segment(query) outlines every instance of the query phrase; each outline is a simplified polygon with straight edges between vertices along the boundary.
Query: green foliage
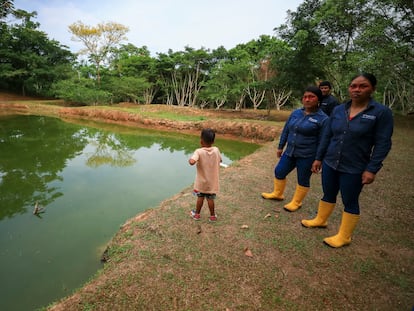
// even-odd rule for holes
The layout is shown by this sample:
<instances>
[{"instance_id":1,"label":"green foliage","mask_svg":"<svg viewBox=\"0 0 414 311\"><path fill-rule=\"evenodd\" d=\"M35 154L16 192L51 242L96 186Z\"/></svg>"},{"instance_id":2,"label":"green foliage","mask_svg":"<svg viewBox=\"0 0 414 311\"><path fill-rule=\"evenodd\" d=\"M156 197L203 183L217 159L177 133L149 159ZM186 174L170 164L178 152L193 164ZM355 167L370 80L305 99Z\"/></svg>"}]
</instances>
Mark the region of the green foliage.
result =
<instances>
[{"instance_id":1,"label":"green foliage","mask_svg":"<svg viewBox=\"0 0 414 311\"><path fill-rule=\"evenodd\" d=\"M145 103L151 103L160 87L159 77L156 66L157 64L155 59L151 57L149 52L146 47L137 48L131 44L126 45L121 45L121 47L112 51L112 59L110 64L109 81L108 87L114 95L114 101L129 101Z\"/></svg>"},{"instance_id":2,"label":"green foliage","mask_svg":"<svg viewBox=\"0 0 414 311\"><path fill-rule=\"evenodd\" d=\"M245 44L240 44L227 52L222 49L212 55L220 55L221 59L214 57L214 61L212 67L200 93L200 99L213 105L217 108L224 107L235 109L246 108L253 106L255 109L259 106L264 98L264 92L271 92L278 87L274 80L276 71L270 63L271 58L275 59L283 54L288 52L288 46L283 42L272 37L263 35L257 40L252 40Z\"/></svg>"},{"instance_id":3,"label":"green foliage","mask_svg":"<svg viewBox=\"0 0 414 311\"><path fill-rule=\"evenodd\" d=\"M37 14L14 9L12 1L3 0L0 15L0 88L26 94L49 95L54 94L68 100L91 104L126 101L138 103L158 103L197 107L207 107L236 109L258 107L263 101L268 109L299 100L305 87L326 79L333 83L333 92L341 101L348 97L347 86L352 76L363 71L375 74L378 80L376 98L393 109L404 112L414 111L414 5L413 1L399 0L305 0L294 12L288 11L287 23L276 29L277 37L263 35L246 43L240 44L227 51L223 46L212 51L187 47L182 51L170 51L152 57L146 46L138 48L131 44L119 45L128 29L118 23L104 23L91 27L78 22L69 26L78 41L84 42L87 59L75 64L73 55L56 41L49 40L45 33L37 30L39 24L33 21ZM9 25L3 21L6 14L12 14L20 22ZM78 74L72 81L69 77Z\"/></svg>"},{"instance_id":4,"label":"green foliage","mask_svg":"<svg viewBox=\"0 0 414 311\"><path fill-rule=\"evenodd\" d=\"M323 70L321 64L321 57L323 54L323 46L321 42L319 33L316 31L313 20L313 16L320 6L319 0L306 0L298 7L297 12L292 12L288 13L288 23L278 28L277 31L281 39L287 42L291 48L289 52L282 55L279 60L274 61L276 67L278 71L277 81L283 85L295 91L295 95L300 96L307 85L314 84L317 77L323 75Z\"/></svg>"},{"instance_id":5,"label":"green foliage","mask_svg":"<svg viewBox=\"0 0 414 311\"><path fill-rule=\"evenodd\" d=\"M412 17L414 13L414 5L412 1L390 0L343 0L339 1L329 0L306 0L298 8L297 12L289 12L288 17L288 24L278 28L278 35L292 46L293 50L284 60L276 64L281 72L280 76L292 88L296 85L324 79L330 80L334 86L334 93L343 100L347 95L347 86L352 76L362 71L374 73L379 81L377 89L377 99L391 107L400 110L414 110L414 92L414 21Z\"/></svg>"},{"instance_id":6,"label":"green foliage","mask_svg":"<svg viewBox=\"0 0 414 311\"><path fill-rule=\"evenodd\" d=\"M14 16L21 22L10 25L4 24L0 24L1 29L0 36L0 59L2 59L0 66L0 88L16 91L23 94L44 95L49 95L49 90L52 83L58 80L66 77L71 70L71 63L75 58L69 51L54 40L49 40L47 36L44 32L37 30L39 24L31 20L36 16L36 12L30 13L21 10L13 11Z\"/></svg>"},{"instance_id":7,"label":"green foliage","mask_svg":"<svg viewBox=\"0 0 414 311\"><path fill-rule=\"evenodd\" d=\"M96 87L92 80L84 78L77 79L62 80L56 83L52 87L52 92L54 96L64 99L65 101L89 105L92 105L110 103L112 94L110 92L100 89Z\"/></svg>"},{"instance_id":8,"label":"green foliage","mask_svg":"<svg viewBox=\"0 0 414 311\"><path fill-rule=\"evenodd\" d=\"M144 94L145 90L150 87L150 83L144 78L135 77L131 76L123 76L119 77L114 77L110 79L106 86L106 88L110 90L114 97L113 98L115 102L122 102L145 103Z\"/></svg>"},{"instance_id":9,"label":"green foliage","mask_svg":"<svg viewBox=\"0 0 414 311\"><path fill-rule=\"evenodd\" d=\"M203 48L198 50L186 46L185 51L174 52L169 50L168 54L159 54L159 60L157 64L157 67L161 76L163 90L168 104L176 104L180 106L188 106L192 107L196 106L201 87L205 81L211 67L210 57L208 51Z\"/></svg>"},{"instance_id":10,"label":"green foliage","mask_svg":"<svg viewBox=\"0 0 414 311\"><path fill-rule=\"evenodd\" d=\"M0 0L0 22L1 24L1 20L7 16L7 15L12 13L14 9L14 7L13 0Z\"/></svg>"}]
</instances>

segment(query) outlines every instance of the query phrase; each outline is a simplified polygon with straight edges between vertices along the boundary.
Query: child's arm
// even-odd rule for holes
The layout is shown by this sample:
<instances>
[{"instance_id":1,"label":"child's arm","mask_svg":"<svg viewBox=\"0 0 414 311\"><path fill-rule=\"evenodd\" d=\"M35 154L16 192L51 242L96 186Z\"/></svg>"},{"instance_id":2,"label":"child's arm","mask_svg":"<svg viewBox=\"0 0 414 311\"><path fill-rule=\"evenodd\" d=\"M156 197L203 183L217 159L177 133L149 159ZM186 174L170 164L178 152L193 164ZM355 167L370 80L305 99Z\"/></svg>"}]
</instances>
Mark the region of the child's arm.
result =
<instances>
[{"instance_id":1,"label":"child's arm","mask_svg":"<svg viewBox=\"0 0 414 311\"><path fill-rule=\"evenodd\" d=\"M199 158L198 150L195 150L193 154L191 156L188 161L190 165L192 165L196 164Z\"/></svg>"}]
</instances>

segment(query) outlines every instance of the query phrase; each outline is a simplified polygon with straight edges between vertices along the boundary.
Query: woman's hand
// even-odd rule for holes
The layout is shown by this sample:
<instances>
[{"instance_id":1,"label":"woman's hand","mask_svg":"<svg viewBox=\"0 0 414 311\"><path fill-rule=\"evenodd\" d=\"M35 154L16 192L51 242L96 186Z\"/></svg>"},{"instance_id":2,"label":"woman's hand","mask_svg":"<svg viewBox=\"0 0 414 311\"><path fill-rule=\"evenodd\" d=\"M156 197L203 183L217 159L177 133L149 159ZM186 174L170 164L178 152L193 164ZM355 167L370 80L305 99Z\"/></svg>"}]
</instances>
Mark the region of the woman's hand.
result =
<instances>
[{"instance_id":1,"label":"woman's hand","mask_svg":"<svg viewBox=\"0 0 414 311\"><path fill-rule=\"evenodd\" d=\"M277 149L277 157L280 158L281 158L283 151L283 149Z\"/></svg>"},{"instance_id":2,"label":"woman's hand","mask_svg":"<svg viewBox=\"0 0 414 311\"><path fill-rule=\"evenodd\" d=\"M317 174L321 171L322 161L316 160L315 160L312 165L311 171L313 172L311 173L315 173Z\"/></svg>"},{"instance_id":3,"label":"woman's hand","mask_svg":"<svg viewBox=\"0 0 414 311\"><path fill-rule=\"evenodd\" d=\"M370 183L374 182L376 174L375 176L375 174L368 171L364 171L362 175L362 184L372 184Z\"/></svg>"}]
</instances>

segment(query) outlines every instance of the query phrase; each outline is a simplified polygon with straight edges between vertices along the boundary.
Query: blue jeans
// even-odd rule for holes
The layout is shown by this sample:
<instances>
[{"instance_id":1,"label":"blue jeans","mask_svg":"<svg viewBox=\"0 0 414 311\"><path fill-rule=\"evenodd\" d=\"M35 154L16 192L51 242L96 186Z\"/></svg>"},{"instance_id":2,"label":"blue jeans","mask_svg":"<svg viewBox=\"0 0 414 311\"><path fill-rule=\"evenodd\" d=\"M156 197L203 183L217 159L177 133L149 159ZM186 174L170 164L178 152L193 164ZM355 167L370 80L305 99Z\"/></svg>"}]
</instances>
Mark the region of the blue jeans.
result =
<instances>
[{"instance_id":1,"label":"blue jeans","mask_svg":"<svg viewBox=\"0 0 414 311\"><path fill-rule=\"evenodd\" d=\"M362 173L358 174L352 174L340 172L335 170L329 166L323 163L322 168L322 186L324 194L322 200L329 203L336 203L336 199L339 191L341 192L341 196L344 206L345 212L360 215L359 200L359 196L361 192L363 187L362 180Z\"/></svg>"},{"instance_id":2,"label":"blue jeans","mask_svg":"<svg viewBox=\"0 0 414 311\"><path fill-rule=\"evenodd\" d=\"M313 157L307 158L301 158L291 157L283 154L275 168L275 177L278 179L285 179L288 174L295 168L297 169L297 183L301 186L306 187L310 187L310 178L312 174L311 169L314 159Z\"/></svg>"}]
</instances>

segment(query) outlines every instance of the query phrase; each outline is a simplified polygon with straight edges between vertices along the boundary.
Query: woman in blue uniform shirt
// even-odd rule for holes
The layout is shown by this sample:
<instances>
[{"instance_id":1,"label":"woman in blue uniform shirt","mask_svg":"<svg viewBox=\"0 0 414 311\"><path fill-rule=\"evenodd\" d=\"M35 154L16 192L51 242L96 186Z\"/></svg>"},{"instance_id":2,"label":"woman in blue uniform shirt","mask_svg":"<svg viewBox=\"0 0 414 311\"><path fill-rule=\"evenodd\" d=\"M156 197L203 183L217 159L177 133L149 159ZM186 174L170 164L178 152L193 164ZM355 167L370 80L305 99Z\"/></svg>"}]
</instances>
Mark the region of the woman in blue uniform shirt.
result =
<instances>
[{"instance_id":1,"label":"woman in blue uniform shirt","mask_svg":"<svg viewBox=\"0 0 414 311\"><path fill-rule=\"evenodd\" d=\"M340 190L344 208L340 227L337 234L324 239L325 244L335 248L350 244L352 234L359 220L360 209L359 204L359 196L364 185L373 183L377 172L381 169L383 161L391 149L391 139L393 131L393 119L391 109L375 101L372 97L376 87L376 78L371 74L364 73L356 76L352 79L348 89L351 100L334 108L327 129L323 136L316 155L315 161L312 166L312 171L317 174L322 168L322 178L323 196L319 203L317 216L310 220L302 220L302 225L306 227L327 227L327 221L335 206L337 196Z\"/></svg>"},{"instance_id":2,"label":"woman in blue uniform shirt","mask_svg":"<svg viewBox=\"0 0 414 311\"><path fill-rule=\"evenodd\" d=\"M316 152L322 131L327 124L328 116L319 109L320 102L322 98L322 93L317 86L311 86L306 89L302 98L303 107L292 112L285 124L281 134L276 156L280 159L274 171L274 190L270 193L261 193L262 197L266 199L283 200L286 183L286 177L293 169L297 168L297 185L292 201L284 206L285 209L292 212L301 207L302 202L309 190L310 186L310 181L312 164L315 159ZM285 152L282 151L286 145Z\"/></svg>"}]
</instances>

